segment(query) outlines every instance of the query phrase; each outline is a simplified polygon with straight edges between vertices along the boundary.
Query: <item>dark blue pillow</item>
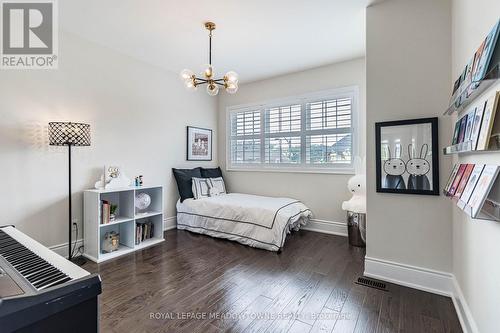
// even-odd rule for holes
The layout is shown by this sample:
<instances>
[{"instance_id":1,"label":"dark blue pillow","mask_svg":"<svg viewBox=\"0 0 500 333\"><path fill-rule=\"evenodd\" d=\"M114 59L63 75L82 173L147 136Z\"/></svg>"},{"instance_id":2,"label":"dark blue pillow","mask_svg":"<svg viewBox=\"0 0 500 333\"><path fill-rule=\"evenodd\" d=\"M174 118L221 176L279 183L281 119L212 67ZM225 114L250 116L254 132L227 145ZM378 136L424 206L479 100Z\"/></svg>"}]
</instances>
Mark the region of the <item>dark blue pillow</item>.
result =
<instances>
[{"instance_id":1,"label":"dark blue pillow","mask_svg":"<svg viewBox=\"0 0 500 333\"><path fill-rule=\"evenodd\" d=\"M201 168L201 176L204 178L214 178L223 177L220 167L216 167L218 168Z\"/></svg>"},{"instance_id":2,"label":"dark blue pillow","mask_svg":"<svg viewBox=\"0 0 500 333\"><path fill-rule=\"evenodd\" d=\"M172 168L173 173L177 184L181 202L182 202L186 199L195 197L192 191L192 177L202 178L201 169L200 167L192 169L180 169Z\"/></svg>"}]
</instances>

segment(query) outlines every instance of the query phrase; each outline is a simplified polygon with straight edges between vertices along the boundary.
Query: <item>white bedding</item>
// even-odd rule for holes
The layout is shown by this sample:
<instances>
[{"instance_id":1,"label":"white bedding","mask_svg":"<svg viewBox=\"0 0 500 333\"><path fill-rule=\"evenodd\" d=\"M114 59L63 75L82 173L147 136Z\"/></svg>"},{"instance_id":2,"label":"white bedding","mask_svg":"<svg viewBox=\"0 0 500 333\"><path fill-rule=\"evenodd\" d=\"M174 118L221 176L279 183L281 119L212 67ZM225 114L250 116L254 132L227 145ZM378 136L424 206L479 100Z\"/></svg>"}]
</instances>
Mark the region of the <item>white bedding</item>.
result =
<instances>
[{"instance_id":1,"label":"white bedding","mask_svg":"<svg viewBox=\"0 0 500 333\"><path fill-rule=\"evenodd\" d=\"M190 198L183 202L177 201L177 228L239 242L243 244L276 252L282 248L287 234L293 230L297 230L308 222L312 215L311 211L300 201L288 198L277 198L235 193L222 195L195 200Z\"/></svg>"}]
</instances>

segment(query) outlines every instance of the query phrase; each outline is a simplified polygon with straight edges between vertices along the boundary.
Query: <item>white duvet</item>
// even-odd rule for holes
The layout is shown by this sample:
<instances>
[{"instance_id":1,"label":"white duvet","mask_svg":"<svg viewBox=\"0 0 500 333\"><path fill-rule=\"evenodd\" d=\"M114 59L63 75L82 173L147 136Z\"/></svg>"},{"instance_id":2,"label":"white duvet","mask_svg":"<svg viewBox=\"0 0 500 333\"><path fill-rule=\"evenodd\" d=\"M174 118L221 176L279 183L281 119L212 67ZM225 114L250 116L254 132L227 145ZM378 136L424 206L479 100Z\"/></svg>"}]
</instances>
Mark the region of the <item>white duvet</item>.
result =
<instances>
[{"instance_id":1,"label":"white duvet","mask_svg":"<svg viewBox=\"0 0 500 333\"><path fill-rule=\"evenodd\" d=\"M311 211L300 201L288 198L277 198L234 193L195 200L189 198L183 202L177 201L177 228L235 241L251 246L273 251L278 251L283 247L286 236L292 230L297 230L308 222L312 215Z\"/></svg>"}]
</instances>

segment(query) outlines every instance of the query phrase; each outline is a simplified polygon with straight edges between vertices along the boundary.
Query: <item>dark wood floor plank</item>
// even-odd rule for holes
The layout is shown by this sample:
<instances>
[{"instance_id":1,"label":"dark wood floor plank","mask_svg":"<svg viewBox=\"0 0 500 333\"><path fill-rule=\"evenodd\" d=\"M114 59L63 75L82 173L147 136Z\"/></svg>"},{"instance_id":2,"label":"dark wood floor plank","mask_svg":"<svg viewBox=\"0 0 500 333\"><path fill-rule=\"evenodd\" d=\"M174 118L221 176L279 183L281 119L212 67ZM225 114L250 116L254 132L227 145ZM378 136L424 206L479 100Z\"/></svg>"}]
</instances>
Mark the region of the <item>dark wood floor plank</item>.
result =
<instances>
[{"instance_id":1,"label":"dark wood floor plank","mask_svg":"<svg viewBox=\"0 0 500 333\"><path fill-rule=\"evenodd\" d=\"M103 292L100 298L100 332L150 332L154 333L173 332L309 332L351 332L355 330L366 332L461 332L457 316L449 298L390 284L388 293L352 284L356 277L362 274L364 267L364 249L349 246L345 237L302 231L288 235L282 254L247 247L236 243L182 231L173 230L165 233L166 241L162 244L98 265L89 261L83 268L101 275Z\"/></svg>"},{"instance_id":2,"label":"dark wood floor plank","mask_svg":"<svg viewBox=\"0 0 500 333\"><path fill-rule=\"evenodd\" d=\"M315 321L313 326L310 333L328 333L332 331L337 320L340 314L340 313L326 307L323 308L319 316Z\"/></svg>"},{"instance_id":3,"label":"dark wood floor plank","mask_svg":"<svg viewBox=\"0 0 500 333\"><path fill-rule=\"evenodd\" d=\"M366 288L366 293L362 307L357 321L356 326L354 331L357 333L371 333L375 330L373 329L378 327L379 315L380 315L381 305L383 297L386 292L372 288Z\"/></svg>"},{"instance_id":4,"label":"dark wood floor plank","mask_svg":"<svg viewBox=\"0 0 500 333\"><path fill-rule=\"evenodd\" d=\"M391 284L389 292L384 292L382 298L377 329L376 332L379 333L391 333L399 331L400 317L400 286L392 285Z\"/></svg>"},{"instance_id":5,"label":"dark wood floor plank","mask_svg":"<svg viewBox=\"0 0 500 333\"><path fill-rule=\"evenodd\" d=\"M365 288L357 285L353 285L349 292L348 296L345 302L342 307L341 312L336 322L334 327L333 332L338 333L345 333L354 332L360 312L361 312L362 305L366 296L366 292Z\"/></svg>"},{"instance_id":6,"label":"dark wood floor plank","mask_svg":"<svg viewBox=\"0 0 500 333\"><path fill-rule=\"evenodd\" d=\"M315 290L321 281L325 276L317 273L313 273L311 279L307 283L305 287L298 294L294 296L291 300L285 307L280 314L279 318L276 319L266 331L267 332L279 333L280 332L287 332L290 328L294 321L297 314L301 312L307 302L313 294Z\"/></svg>"},{"instance_id":7,"label":"dark wood floor plank","mask_svg":"<svg viewBox=\"0 0 500 333\"><path fill-rule=\"evenodd\" d=\"M298 320L295 320L292 325L288 331L288 333L306 333L310 332L311 328L311 326Z\"/></svg>"}]
</instances>

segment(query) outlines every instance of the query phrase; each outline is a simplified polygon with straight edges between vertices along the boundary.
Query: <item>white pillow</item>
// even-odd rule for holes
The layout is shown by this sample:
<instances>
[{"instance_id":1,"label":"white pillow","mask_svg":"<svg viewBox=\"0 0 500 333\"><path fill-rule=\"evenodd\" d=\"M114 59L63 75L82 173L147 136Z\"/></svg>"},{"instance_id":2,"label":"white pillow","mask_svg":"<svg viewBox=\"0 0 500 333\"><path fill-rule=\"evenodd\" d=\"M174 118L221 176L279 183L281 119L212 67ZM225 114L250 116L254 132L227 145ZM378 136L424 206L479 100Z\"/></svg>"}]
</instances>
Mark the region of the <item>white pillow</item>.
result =
<instances>
[{"instance_id":1,"label":"white pillow","mask_svg":"<svg viewBox=\"0 0 500 333\"><path fill-rule=\"evenodd\" d=\"M209 181L211 185L209 192L210 196L215 196L223 194L226 194L226 190L224 181L222 177L219 177L215 178L208 178Z\"/></svg>"},{"instance_id":2,"label":"white pillow","mask_svg":"<svg viewBox=\"0 0 500 333\"><path fill-rule=\"evenodd\" d=\"M226 194L225 184L222 177L214 178L202 178L192 177L192 188L194 199L198 199L205 198L212 196L216 196L222 194Z\"/></svg>"}]
</instances>

